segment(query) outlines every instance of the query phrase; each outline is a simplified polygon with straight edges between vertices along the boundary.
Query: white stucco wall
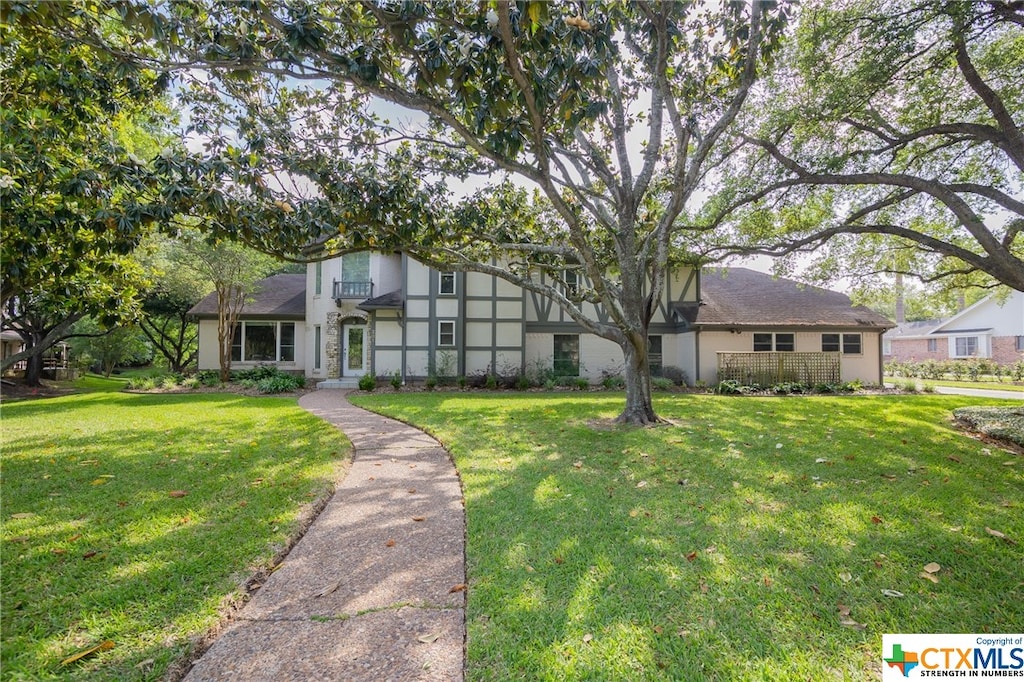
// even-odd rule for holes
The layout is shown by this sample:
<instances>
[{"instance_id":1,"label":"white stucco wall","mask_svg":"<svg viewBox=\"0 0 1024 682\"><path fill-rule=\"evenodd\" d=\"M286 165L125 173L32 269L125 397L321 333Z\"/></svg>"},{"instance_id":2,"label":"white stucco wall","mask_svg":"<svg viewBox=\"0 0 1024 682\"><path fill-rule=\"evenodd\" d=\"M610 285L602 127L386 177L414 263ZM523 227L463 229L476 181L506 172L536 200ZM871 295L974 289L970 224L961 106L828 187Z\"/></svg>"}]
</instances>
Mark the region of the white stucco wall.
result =
<instances>
[{"instance_id":1,"label":"white stucco wall","mask_svg":"<svg viewBox=\"0 0 1024 682\"><path fill-rule=\"evenodd\" d=\"M877 384L881 382L880 371L879 332L848 329L847 330L795 331L795 352L821 352L821 333L861 333L861 355L843 355L840 364L841 380L846 381L859 380L866 384ZM697 378L711 384L717 383L717 352L753 352L753 331L745 331L738 333L726 331L702 331L699 335L699 373ZM757 332L777 331L770 329L764 329ZM791 332L794 330L777 330L784 332Z\"/></svg>"}]
</instances>

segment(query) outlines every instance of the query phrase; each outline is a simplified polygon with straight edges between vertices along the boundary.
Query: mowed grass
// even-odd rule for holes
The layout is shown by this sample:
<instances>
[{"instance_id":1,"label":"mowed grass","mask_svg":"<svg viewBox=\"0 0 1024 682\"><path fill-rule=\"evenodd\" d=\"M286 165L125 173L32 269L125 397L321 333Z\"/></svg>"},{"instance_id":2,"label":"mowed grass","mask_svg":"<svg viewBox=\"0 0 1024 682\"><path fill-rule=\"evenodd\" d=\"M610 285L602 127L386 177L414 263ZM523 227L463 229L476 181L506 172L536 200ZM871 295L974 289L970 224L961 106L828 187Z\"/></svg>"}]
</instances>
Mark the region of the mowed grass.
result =
<instances>
[{"instance_id":1,"label":"mowed grass","mask_svg":"<svg viewBox=\"0 0 1024 682\"><path fill-rule=\"evenodd\" d=\"M267 567L301 525L299 512L331 492L348 454L348 444L338 431L298 407L293 399L251 398L222 394L174 395L136 395L108 392L124 383L90 377L83 387L94 392L53 399L17 402L2 405L2 672L5 680L85 679L92 680L157 680L190 655L196 640L218 623L220 609L243 593L240 585L254 572ZM65 666L63 659L108 641L114 646Z\"/></svg>"},{"instance_id":2,"label":"mowed grass","mask_svg":"<svg viewBox=\"0 0 1024 682\"><path fill-rule=\"evenodd\" d=\"M622 394L420 394L359 396L353 402L426 428L449 447L462 474L468 522L468 680L868 680L880 677L882 633L1020 632L1024 619L1024 462L1021 457L966 437L950 426L952 408L987 401L955 396L881 396L762 398L670 396L656 398L656 407L673 425L643 429L614 427L608 422L622 409ZM941 566L933 581L921 576L933 561ZM1003 533L1017 545L994 536L986 528Z\"/></svg>"}]
</instances>

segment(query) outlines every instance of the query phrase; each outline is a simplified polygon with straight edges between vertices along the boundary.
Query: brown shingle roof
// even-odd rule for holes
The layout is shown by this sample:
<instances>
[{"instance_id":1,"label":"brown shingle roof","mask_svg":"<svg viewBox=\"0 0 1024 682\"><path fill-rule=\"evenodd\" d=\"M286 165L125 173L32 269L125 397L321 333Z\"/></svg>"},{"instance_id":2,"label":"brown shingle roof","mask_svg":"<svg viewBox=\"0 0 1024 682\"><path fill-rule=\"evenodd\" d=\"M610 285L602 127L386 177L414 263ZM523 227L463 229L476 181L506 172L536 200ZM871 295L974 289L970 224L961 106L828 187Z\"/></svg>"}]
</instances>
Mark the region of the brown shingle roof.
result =
<instances>
[{"instance_id":1,"label":"brown shingle roof","mask_svg":"<svg viewBox=\"0 0 1024 682\"><path fill-rule=\"evenodd\" d=\"M265 278L257 283L257 290L242 307L241 318L288 319L302 320L305 316L305 292L306 274L279 274ZM217 317L217 302L216 293L211 293L193 307L188 314L201 318Z\"/></svg>"},{"instance_id":2,"label":"brown shingle roof","mask_svg":"<svg viewBox=\"0 0 1024 682\"><path fill-rule=\"evenodd\" d=\"M802 284L744 268L707 269L703 271L701 278L701 302L694 325L705 327L839 327L888 328L895 326L888 319L864 306L854 306L845 294Z\"/></svg>"}]
</instances>

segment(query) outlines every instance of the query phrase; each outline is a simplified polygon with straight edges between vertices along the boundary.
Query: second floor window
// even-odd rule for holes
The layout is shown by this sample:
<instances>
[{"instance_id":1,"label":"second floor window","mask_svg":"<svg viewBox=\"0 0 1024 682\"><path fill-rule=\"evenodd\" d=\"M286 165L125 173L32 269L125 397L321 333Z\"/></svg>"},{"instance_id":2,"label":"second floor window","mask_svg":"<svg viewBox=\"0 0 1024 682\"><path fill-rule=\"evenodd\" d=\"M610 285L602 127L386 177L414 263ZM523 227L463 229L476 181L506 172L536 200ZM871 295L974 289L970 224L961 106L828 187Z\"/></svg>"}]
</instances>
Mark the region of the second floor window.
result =
<instances>
[{"instance_id":1,"label":"second floor window","mask_svg":"<svg viewBox=\"0 0 1024 682\"><path fill-rule=\"evenodd\" d=\"M456 292L456 280L454 272L439 272L439 294L444 295L454 295Z\"/></svg>"}]
</instances>

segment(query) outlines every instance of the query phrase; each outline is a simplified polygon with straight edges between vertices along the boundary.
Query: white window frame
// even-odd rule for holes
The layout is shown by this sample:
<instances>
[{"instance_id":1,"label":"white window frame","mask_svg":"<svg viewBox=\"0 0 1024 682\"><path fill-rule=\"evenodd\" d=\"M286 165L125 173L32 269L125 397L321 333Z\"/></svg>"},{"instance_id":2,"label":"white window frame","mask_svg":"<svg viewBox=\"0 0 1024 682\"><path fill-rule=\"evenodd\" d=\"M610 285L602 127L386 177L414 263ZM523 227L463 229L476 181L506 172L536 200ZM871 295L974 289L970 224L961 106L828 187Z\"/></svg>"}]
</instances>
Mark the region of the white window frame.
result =
<instances>
[{"instance_id":1,"label":"white window frame","mask_svg":"<svg viewBox=\"0 0 1024 682\"><path fill-rule=\"evenodd\" d=\"M456 277L456 273L452 272L440 271L438 274L438 294L445 296L455 296L457 291ZM450 282L450 291L446 291L445 285L446 281Z\"/></svg>"},{"instance_id":2,"label":"white window frame","mask_svg":"<svg viewBox=\"0 0 1024 682\"><path fill-rule=\"evenodd\" d=\"M579 290L579 272L575 269L568 269L568 268L562 271L562 277L564 284L562 288L563 295L570 298L575 295L576 295Z\"/></svg>"},{"instance_id":3,"label":"white window frame","mask_svg":"<svg viewBox=\"0 0 1024 682\"><path fill-rule=\"evenodd\" d=\"M755 352L795 352L796 348L796 334L792 332L754 332L752 335L752 350ZM771 335L771 350L756 350L756 336ZM778 350L778 336L788 336L792 338L792 348L787 350Z\"/></svg>"},{"instance_id":4,"label":"white window frame","mask_svg":"<svg viewBox=\"0 0 1024 682\"><path fill-rule=\"evenodd\" d=\"M322 337L322 330L321 325L314 325L314 358L313 367L314 371L320 371L322 368L322 353L321 349Z\"/></svg>"},{"instance_id":5,"label":"white window frame","mask_svg":"<svg viewBox=\"0 0 1024 682\"><path fill-rule=\"evenodd\" d=\"M232 340L231 362L245 363L266 362L294 364L297 350L297 323L293 321L251 320L242 320L237 323L237 328ZM273 326L275 338L275 360L261 360L247 359L245 355L247 327L250 323L254 326ZM292 348L292 360L281 360L282 340L282 325L292 325L293 331L292 343L285 346ZM234 348L239 346L239 358L234 358Z\"/></svg>"},{"instance_id":6,"label":"white window frame","mask_svg":"<svg viewBox=\"0 0 1024 682\"><path fill-rule=\"evenodd\" d=\"M961 336L953 337L952 344L955 358L964 358L981 357L981 349L980 336ZM960 353L960 341L964 341L965 353ZM973 341L974 351L972 354L970 351L970 341Z\"/></svg>"},{"instance_id":7,"label":"white window frame","mask_svg":"<svg viewBox=\"0 0 1024 682\"><path fill-rule=\"evenodd\" d=\"M454 348L456 345L456 326L454 320L438 320L438 333L437 346L440 348ZM443 339L445 335L450 335L451 339L451 343L445 343ZM450 332L444 331L444 328L450 325Z\"/></svg>"}]
</instances>

